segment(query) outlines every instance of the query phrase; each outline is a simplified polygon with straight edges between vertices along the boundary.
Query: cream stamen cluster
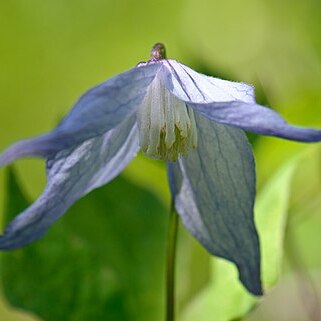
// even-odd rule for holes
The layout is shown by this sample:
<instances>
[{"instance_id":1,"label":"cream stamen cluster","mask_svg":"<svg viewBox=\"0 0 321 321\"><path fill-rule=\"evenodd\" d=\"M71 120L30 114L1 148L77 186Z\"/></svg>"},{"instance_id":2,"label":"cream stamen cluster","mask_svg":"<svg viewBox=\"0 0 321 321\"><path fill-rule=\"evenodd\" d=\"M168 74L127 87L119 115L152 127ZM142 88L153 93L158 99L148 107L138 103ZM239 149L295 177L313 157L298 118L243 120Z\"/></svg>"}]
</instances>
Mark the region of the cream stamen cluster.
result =
<instances>
[{"instance_id":1,"label":"cream stamen cluster","mask_svg":"<svg viewBox=\"0 0 321 321\"><path fill-rule=\"evenodd\" d=\"M187 155L191 148L196 148L197 144L197 130L193 110L182 101L179 100L166 89L156 76L148 90L138 110L137 118L139 129L140 146L143 153L149 157L169 161L176 161L178 157Z\"/></svg>"}]
</instances>

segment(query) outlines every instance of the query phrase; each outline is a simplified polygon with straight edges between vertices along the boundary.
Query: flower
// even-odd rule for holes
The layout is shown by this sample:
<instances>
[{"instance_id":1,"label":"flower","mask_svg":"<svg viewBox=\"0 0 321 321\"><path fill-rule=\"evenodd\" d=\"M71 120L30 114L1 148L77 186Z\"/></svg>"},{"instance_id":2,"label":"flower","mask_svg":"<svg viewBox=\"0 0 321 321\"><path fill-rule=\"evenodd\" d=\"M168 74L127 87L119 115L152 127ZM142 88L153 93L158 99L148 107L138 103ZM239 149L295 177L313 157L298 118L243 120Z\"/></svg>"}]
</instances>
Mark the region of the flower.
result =
<instances>
[{"instance_id":1,"label":"flower","mask_svg":"<svg viewBox=\"0 0 321 321\"><path fill-rule=\"evenodd\" d=\"M186 227L210 253L227 259L235 263L239 271L240 279L249 291L257 295L261 294L259 242L253 219L253 207L255 195L255 167L252 152L243 130L305 142L321 141L321 131L289 125L275 112L256 103L253 88L246 84L222 80L200 74L174 60L166 59L164 45L155 44L149 61L110 79L91 89L80 98L70 112L53 131L38 137L24 140L12 145L0 155L0 165L4 166L18 158L26 156L36 156L45 158L47 162L47 185L42 195L28 208L9 223L0 239L0 249L14 249L25 245L41 237L52 224L77 200L94 189L107 183L119 174L140 149L149 157L167 161L169 182L175 207Z\"/></svg>"}]
</instances>

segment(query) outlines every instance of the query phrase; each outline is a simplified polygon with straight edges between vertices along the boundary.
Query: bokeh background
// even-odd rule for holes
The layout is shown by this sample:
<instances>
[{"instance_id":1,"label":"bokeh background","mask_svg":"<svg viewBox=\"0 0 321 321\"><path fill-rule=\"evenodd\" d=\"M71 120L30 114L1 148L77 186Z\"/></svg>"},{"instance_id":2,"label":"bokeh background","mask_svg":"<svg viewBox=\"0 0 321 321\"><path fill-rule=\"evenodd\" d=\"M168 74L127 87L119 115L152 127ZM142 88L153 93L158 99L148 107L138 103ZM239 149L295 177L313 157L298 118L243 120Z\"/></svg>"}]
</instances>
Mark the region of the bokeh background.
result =
<instances>
[{"instance_id":1,"label":"bokeh background","mask_svg":"<svg viewBox=\"0 0 321 321\"><path fill-rule=\"evenodd\" d=\"M231 80L247 82L255 85L258 101L279 111L290 123L321 128L321 2L317 0L230 0L226 1L206 0L135 0L14 0L0 2L0 150L19 139L43 133L53 128L83 92L94 85L147 59L152 45L160 41L166 43L168 56L178 60L203 73ZM169 197L164 163L149 160L139 155L118 179L81 200L56 224L42 240L26 248L1 255L0 276L1 281L0 320L7 321L86 321L90 320L127 321L156 321L164 319L164 263ZM321 254L321 144L307 145L274 138L249 135L256 157L258 181L258 195L256 207L256 219L262 242L263 276L267 296L259 300L250 296L238 282L234 267L225 261L212 258L181 227L179 240L177 297L179 321L281 320L288 321L321 320ZM44 165L41 160L16 161L13 168L0 170L0 190L1 222L5 222L38 196L45 184Z\"/></svg>"}]
</instances>

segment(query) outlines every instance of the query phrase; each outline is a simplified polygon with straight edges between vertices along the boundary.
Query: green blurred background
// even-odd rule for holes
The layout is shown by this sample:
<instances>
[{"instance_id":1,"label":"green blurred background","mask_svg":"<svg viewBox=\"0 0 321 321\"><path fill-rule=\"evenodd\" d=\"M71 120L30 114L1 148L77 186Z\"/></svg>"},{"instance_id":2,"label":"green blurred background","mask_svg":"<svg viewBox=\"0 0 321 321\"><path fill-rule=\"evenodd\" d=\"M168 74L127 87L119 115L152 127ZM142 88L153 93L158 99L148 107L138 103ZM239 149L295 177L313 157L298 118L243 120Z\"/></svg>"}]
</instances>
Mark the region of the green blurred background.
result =
<instances>
[{"instance_id":1,"label":"green blurred background","mask_svg":"<svg viewBox=\"0 0 321 321\"><path fill-rule=\"evenodd\" d=\"M0 150L21 138L37 135L53 128L83 92L94 85L147 59L152 45L160 41L166 44L168 57L178 60L201 72L226 79L247 82L255 85L258 101L279 111L290 123L321 128L321 0L232 0L228 1L196 0L159 1L147 0L68 0L14 0L0 2ZM139 155L118 179L81 200L50 231L45 238L31 246L1 256L1 274L2 292L0 306L0 321L48 320L57 321L71 320L154 321L163 320L164 290L164 255L169 195L164 164L149 160ZM248 320L320 320L321 264L320 246L321 242L321 144L309 146L279 139L250 135L257 161L258 191L256 218L262 240L263 262L263 277L267 293L266 297L258 301L250 296L238 283L234 267L222 260L210 258L182 228L180 232L178 273L179 321ZM41 192L45 184L44 163L38 160L22 160L15 163L13 171L0 170L0 196L1 212L7 215L2 221L16 214Z\"/></svg>"}]
</instances>

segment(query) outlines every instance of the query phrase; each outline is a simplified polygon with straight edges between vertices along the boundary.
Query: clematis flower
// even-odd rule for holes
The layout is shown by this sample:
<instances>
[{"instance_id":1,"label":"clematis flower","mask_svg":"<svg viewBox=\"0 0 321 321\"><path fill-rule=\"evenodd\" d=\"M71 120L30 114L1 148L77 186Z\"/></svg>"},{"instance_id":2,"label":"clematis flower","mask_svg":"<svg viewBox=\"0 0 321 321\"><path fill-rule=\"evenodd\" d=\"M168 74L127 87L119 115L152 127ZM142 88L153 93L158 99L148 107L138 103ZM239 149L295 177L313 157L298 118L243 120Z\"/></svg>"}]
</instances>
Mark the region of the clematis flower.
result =
<instances>
[{"instance_id":1,"label":"clematis flower","mask_svg":"<svg viewBox=\"0 0 321 321\"><path fill-rule=\"evenodd\" d=\"M140 149L146 156L167 162L169 183L176 210L185 226L210 253L234 262L238 269L240 279L249 291L257 295L261 294L259 242L253 218L253 207L255 195L255 166L251 149L243 130L305 142L321 141L321 131L288 125L274 110L258 105L255 101L253 88L247 84L228 81L203 75L176 61L165 58L165 47L157 43L152 50L150 60L104 82L85 93L76 103L70 112L54 130L41 136L21 141L8 148L0 156L0 165L4 166L21 157L33 156L46 158L47 164L47 185L42 195L28 208L9 223L0 239L0 249L16 249L40 238L55 221L60 217L80 198L94 189L107 183L117 176Z\"/></svg>"}]
</instances>

